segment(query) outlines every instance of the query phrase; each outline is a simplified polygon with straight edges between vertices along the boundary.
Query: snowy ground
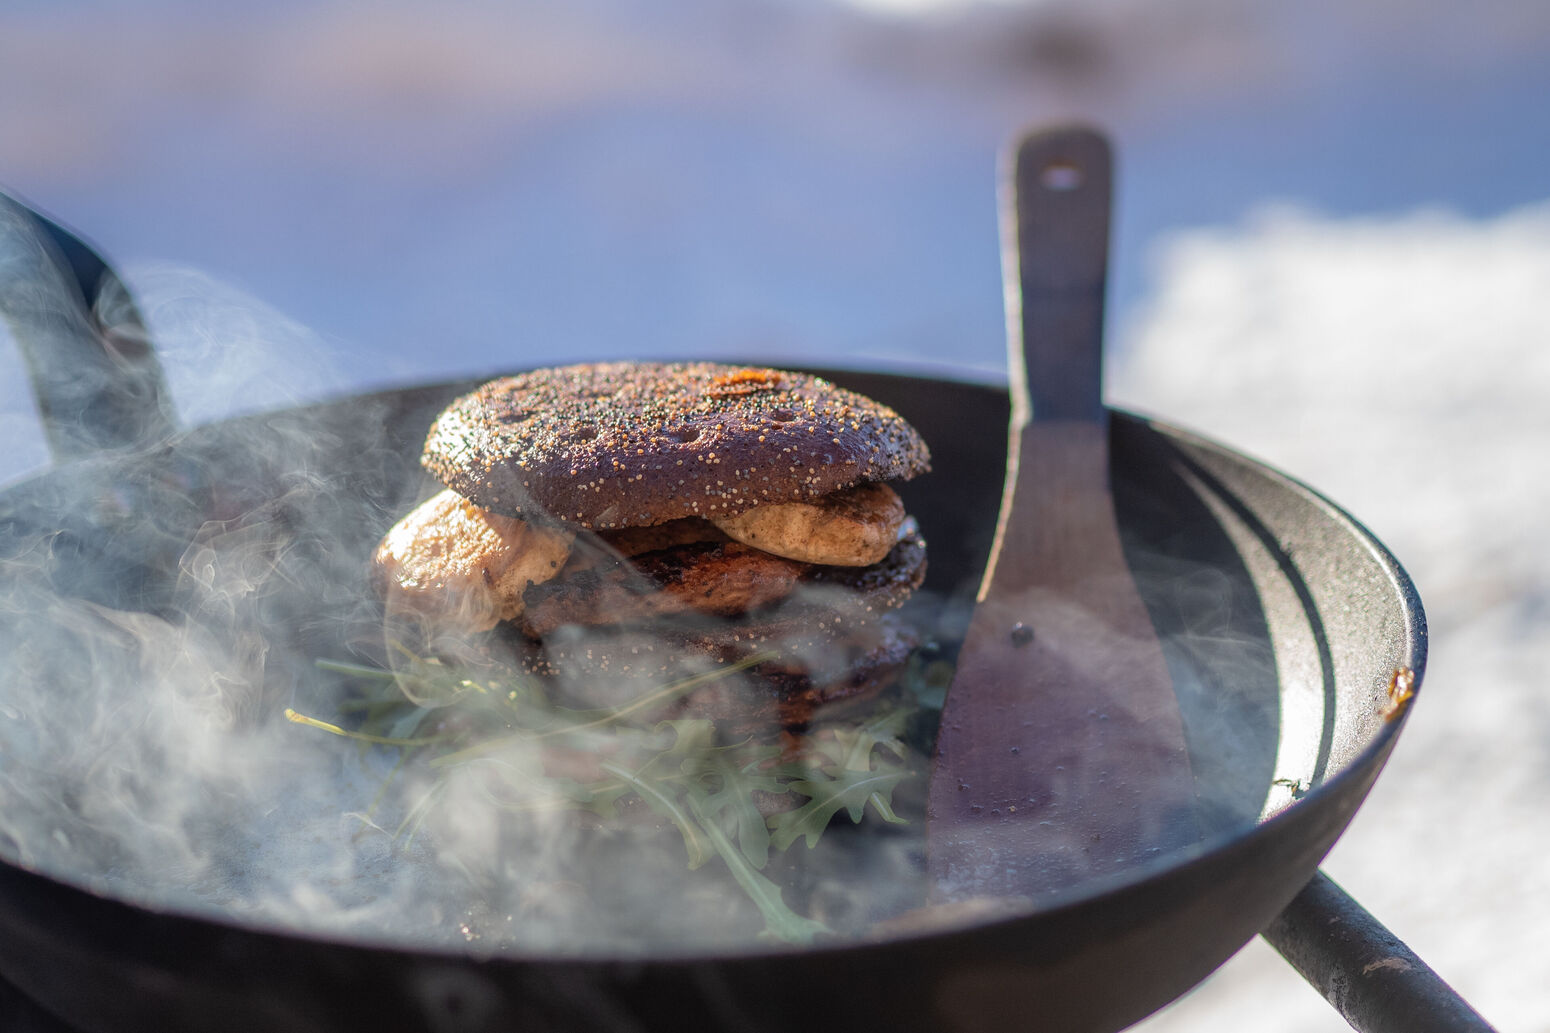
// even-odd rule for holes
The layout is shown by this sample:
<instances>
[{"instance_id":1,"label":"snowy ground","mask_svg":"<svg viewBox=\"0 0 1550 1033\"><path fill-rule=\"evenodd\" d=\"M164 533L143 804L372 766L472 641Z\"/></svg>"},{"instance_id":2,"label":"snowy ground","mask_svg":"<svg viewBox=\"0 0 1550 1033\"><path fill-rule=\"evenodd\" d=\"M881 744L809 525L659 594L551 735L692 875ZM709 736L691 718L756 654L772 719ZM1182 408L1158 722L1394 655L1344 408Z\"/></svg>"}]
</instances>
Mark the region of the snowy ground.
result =
<instances>
[{"instance_id":1,"label":"snowy ground","mask_svg":"<svg viewBox=\"0 0 1550 1033\"><path fill-rule=\"evenodd\" d=\"M1424 693L1386 774L1325 868L1505 1031L1550 1031L1543 929L1550 926L1550 815L1538 786L1549 776L1550 554L1542 532L1550 491L1550 189L1542 175L1550 150L1550 8L1535 0L1444 7L1393 1L1225 4L1218 0L920 4L914 13L805 0L673 0L645 15L608 0L552 5L274 4L252 9L160 0L136 7L15 3L0 14L0 181L85 231L127 268L158 335L180 409L191 420L370 386L576 356L764 353L860 363L928 359L999 368L1003 349L993 190L996 147L1019 125L1076 113L1110 126L1120 146L1111 393L1115 401L1205 432L1302 476L1351 510L1391 546L1418 583L1432 623L1432 656ZM1341 1030L1343 1021L1259 942L1143 1030ZM14 352L0 337L0 482L47 461Z\"/></svg>"},{"instance_id":2,"label":"snowy ground","mask_svg":"<svg viewBox=\"0 0 1550 1033\"><path fill-rule=\"evenodd\" d=\"M1550 913L1544 861L1550 823L1540 786L1550 767L1550 702L1540 676L1550 658L1545 626L1550 595L1550 556L1543 539L1550 415L1543 398L1550 381L1550 206L1539 204L1482 222L1433 213L1387 218L1334 219L1291 210L1274 210L1230 230L1181 232L1166 248L1158 294L1146 304L1130 357L1114 371L1113 395L1134 407L1167 414L1298 474L1358 514L1397 554L1418 582L1431 624L1432 648L1424 695L1385 775L1324 868L1502 1029L1550 1030L1542 933ZM1242 1029L1300 1031L1343 1027L1322 1000L1296 983L1277 954L1256 942L1189 999L1143 1026L1152 1030Z\"/></svg>"}]
</instances>

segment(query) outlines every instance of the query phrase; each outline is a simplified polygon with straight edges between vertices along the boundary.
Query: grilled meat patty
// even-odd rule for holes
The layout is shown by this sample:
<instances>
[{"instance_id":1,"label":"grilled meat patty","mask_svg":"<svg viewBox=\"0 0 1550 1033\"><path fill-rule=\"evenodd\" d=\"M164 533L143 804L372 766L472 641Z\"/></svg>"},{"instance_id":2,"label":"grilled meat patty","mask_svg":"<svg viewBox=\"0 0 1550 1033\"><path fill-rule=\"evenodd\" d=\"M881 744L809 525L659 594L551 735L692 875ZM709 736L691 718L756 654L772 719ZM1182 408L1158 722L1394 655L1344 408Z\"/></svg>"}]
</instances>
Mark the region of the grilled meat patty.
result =
<instances>
[{"instance_id":1,"label":"grilled meat patty","mask_svg":"<svg viewBox=\"0 0 1550 1033\"><path fill-rule=\"evenodd\" d=\"M649 526L625 528L597 533L596 537L608 546L606 550L593 550L593 556L605 557L611 554L628 557L681 545L704 542L727 542L729 538L709 521L702 518L688 517ZM581 557L578 553L572 560L572 567Z\"/></svg>"},{"instance_id":2,"label":"grilled meat patty","mask_svg":"<svg viewBox=\"0 0 1550 1033\"><path fill-rule=\"evenodd\" d=\"M690 673L706 660L720 664L758 652L775 652L793 663L813 666L833 652L835 644L860 633L903 605L924 580L927 549L912 518L901 527L899 541L883 562L866 567L832 567L811 564L790 595L758 610L727 619L688 612L660 617L645 624L564 625L539 640L528 638L516 622L502 626L523 637L522 665L535 674L556 675L563 671L586 672L585 677L623 674L661 680ZM531 591L560 591L560 581Z\"/></svg>"},{"instance_id":3,"label":"grilled meat patty","mask_svg":"<svg viewBox=\"0 0 1550 1033\"><path fill-rule=\"evenodd\" d=\"M667 615L690 614L732 617L764 611L806 586L808 599L794 598L789 607L821 622L824 609L837 616L853 609L852 622L865 622L867 613L899 606L924 578L925 547L912 520L895 530L894 541L881 562L864 567L823 565L787 559L735 542L690 542L603 563L586 560L574 571L567 567L558 577L528 588L520 626L526 635L540 640L562 626L628 625Z\"/></svg>"},{"instance_id":4,"label":"grilled meat patty","mask_svg":"<svg viewBox=\"0 0 1550 1033\"><path fill-rule=\"evenodd\" d=\"M919 632L908 622L890 613L820 647L786 648L783 639L764 639L764 647L778 655L730 677L716 677L632 715L642 726L680 717L711 719L728 736L764 735L773 730L804 728L820 709L864 703L889 685L919 643ZM664 640L660 635L637 628L572 630L561 640L539 644L517 634L503 639L507 660L550 679L562 701L584 709L619 707L651 694L665 684L676 684L744 656L731 645L693 638Z\"/></svg>"},{"instance_id":5,"label":"grilled meat patty","mask_svg":"<svg viewBox=\"0 0 1550 1033\"><path fill-rule=\"evenodd\" d=\"M729 617L748 612L788 595L810 565L776 556L736 542L699 542L643 553L605 565L592 565L574 574L530 588L520 627L529 637L542 638L563 625L635 624L652 617L690 612Z\"/></svg>"}]
</instances>

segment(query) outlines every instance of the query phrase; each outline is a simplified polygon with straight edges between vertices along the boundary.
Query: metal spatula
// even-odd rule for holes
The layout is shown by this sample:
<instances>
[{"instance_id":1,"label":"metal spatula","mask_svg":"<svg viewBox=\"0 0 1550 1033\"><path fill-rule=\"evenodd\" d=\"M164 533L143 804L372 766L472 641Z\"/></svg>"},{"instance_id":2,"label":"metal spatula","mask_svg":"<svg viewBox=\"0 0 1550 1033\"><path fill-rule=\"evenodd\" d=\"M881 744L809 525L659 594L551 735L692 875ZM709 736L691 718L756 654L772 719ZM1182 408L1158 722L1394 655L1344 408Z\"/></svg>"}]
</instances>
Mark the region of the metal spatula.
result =
<instances>
[{"instance_id":1,"label":"metal spatula","mask_svg":"<svg viewBox=\"0 0 1550 1033\"><path fill-rule=\"evenodd\" d=\"M1016 149L1003 216L1012 408L1006 485L994 545L942 718L929 794L928 859L938 900L1002 895L1048 898L1091 876L1115 873L1198 839L1194 789L1178 704L1159 642L1122 552L1109 481L1108 420L1101 396L1102 334L1111 185L1111 151L1104 137L1085 128L1063 128L1027 136Z\"/></svg>"}]
</instances>

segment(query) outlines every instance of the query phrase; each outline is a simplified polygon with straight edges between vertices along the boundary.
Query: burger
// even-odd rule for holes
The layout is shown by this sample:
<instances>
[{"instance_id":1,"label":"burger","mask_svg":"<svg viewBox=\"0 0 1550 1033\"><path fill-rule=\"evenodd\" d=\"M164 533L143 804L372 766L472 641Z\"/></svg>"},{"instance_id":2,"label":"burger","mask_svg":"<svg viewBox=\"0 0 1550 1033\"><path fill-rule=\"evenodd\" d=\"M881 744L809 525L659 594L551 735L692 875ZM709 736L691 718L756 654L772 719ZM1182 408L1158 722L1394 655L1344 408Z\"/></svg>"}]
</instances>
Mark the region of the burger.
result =
<instances>
[{"instance_id":1,"label":"burger","mask_svg":"<svg viewBox=\"0 0 1550 1033\"><path fill-rule=\"evenodd\" d=\"M477 638L579 706L614 706L655 686L724 670L748 671L742 678L703 678L700 688L675 696L650 716L707 716L734 734L804 728L818 710L870 699L887 685L919 641L898 612L925 578L926 544L892 486L929 469L929 450L913 427L890 408L810 374L712 363L613 362L543 369L491 381L445 408L428 432L421 463L444 487L388 530L373 556L373 574L390 610L439 637Z\"/></svg>"}]
</instances>

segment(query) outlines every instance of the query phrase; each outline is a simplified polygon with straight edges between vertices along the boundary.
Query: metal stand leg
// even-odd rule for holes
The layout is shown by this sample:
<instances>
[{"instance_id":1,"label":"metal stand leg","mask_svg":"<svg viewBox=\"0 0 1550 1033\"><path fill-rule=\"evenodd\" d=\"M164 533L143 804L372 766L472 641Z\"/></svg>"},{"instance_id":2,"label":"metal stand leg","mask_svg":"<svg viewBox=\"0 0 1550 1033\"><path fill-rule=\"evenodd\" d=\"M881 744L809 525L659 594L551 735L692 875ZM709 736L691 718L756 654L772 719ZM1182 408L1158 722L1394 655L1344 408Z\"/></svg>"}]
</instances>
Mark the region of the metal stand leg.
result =
<instances>
[{"instance_id":1,"label":"metal stand leg","mask_svg":"<svg viewBox=\"0 0 1550 1033\"><path fill-rule=\"evenodd\" d=\"M1320 871L1261 935L1361 1033L1495 1033L1494 1028L1403 943Z\"/></svg>"}]
</instances>

